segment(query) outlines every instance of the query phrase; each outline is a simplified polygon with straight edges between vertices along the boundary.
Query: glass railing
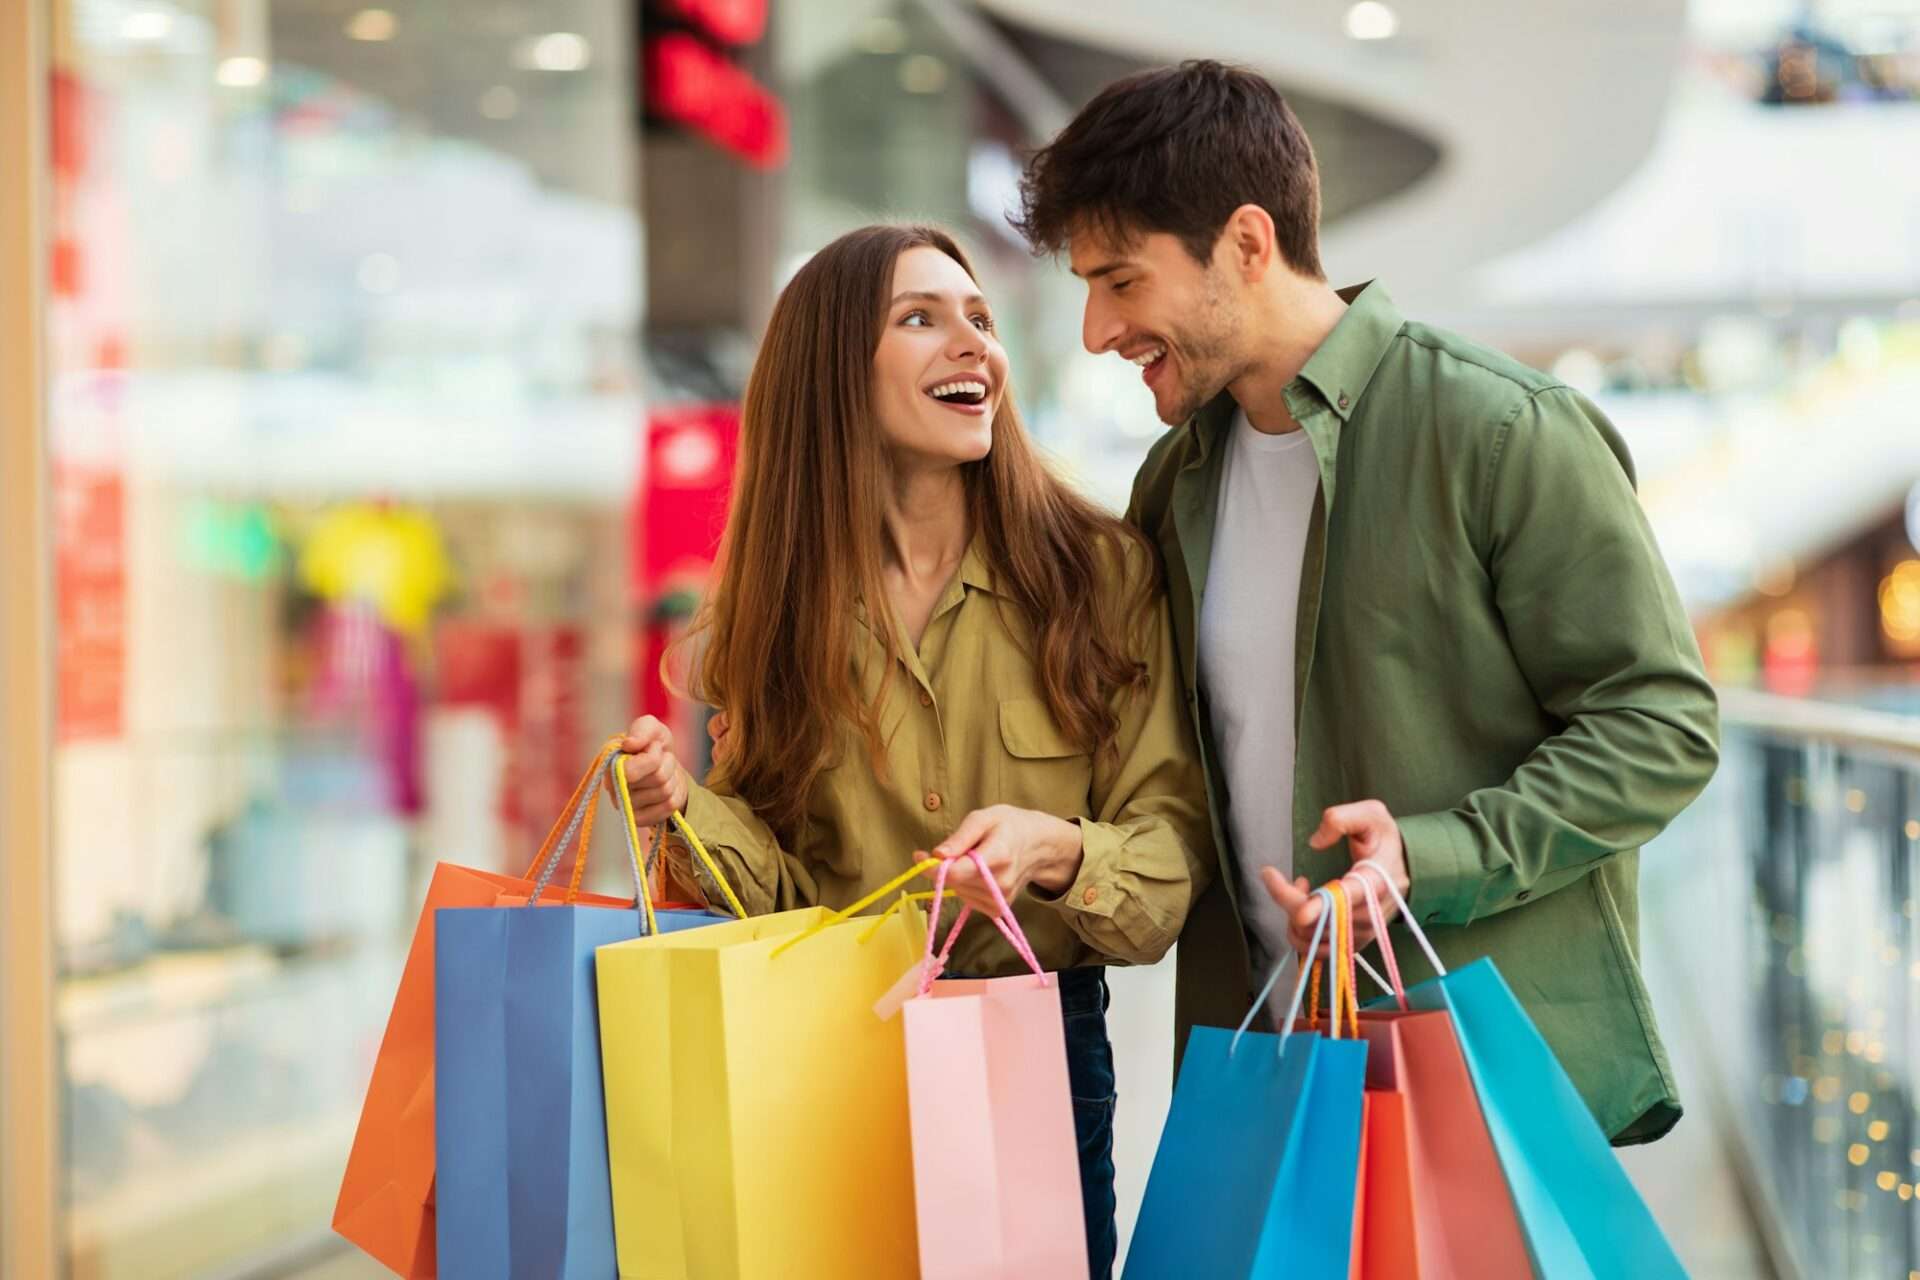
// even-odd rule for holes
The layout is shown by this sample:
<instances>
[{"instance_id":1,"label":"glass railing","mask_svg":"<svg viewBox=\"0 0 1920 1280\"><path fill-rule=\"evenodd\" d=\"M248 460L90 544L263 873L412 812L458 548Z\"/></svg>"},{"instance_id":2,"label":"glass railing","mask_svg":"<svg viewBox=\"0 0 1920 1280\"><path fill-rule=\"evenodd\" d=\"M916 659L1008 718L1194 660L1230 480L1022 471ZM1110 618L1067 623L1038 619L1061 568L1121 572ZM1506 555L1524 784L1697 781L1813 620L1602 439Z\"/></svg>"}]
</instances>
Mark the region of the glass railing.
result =
<instances>
[{"instance_id":1,"label":"glass railing","mask_svg":"<svg viewBox=\"0 0 1920 1280\"><path fill-rule=\"evenodd\" d=\"M1920 1218L1914 1202L1920 1177L1920 1126L1916 1117L1915 1068L1920 1041L1920 935L1916 931L1916 861L1920 856L1920 718L1731 691L1725 695L1723 764L1709 789L1642 859L1647 923L1690 976L1679 1005L1691 1025L1672 1029L1699 1044L1712 1086L1714 1108L1781 1274L1836 1279L1920 1274Z\"/></svg>"}]
</instances>

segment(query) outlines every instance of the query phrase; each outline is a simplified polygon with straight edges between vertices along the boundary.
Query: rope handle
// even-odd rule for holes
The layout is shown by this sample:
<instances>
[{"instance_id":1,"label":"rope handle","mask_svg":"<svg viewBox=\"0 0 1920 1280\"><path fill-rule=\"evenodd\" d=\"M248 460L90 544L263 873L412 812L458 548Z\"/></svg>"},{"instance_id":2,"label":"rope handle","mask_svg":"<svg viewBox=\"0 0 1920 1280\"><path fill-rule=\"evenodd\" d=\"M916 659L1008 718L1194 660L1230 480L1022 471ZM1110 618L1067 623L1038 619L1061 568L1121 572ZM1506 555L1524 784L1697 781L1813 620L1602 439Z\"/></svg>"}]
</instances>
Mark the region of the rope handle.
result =
<instances>
[{"instance_id":1,"label":"rope handle","mask_svg":"<svg viewBox=\"0 0 1920 1280\"><path fill-rule=\"evenodd\" d=\"M522 878L535 880L535 886L527 904L531 906L538 902L555 873L567 846L578 836L576 855L564 902L570 905L575 902L588 857L597 807L590 801L591 791L607 761L617 746L618 739L606 743L596 755L591 766L576 786Z\"/></svg>"},{"instance_id":2,"label":"rope handle","mask_svg":"<svg viewBox=\"0 0 1920 1280\"><path fill-rule=\"evenodd\" d=\"M920 863L851 905L836 912L832 912L812 926L793 935L775 947L769 954L769 959L777 958L786 951L838 924L843 923L920 877L933 873L937 870L938 860L930 860Z\"/></svg>"},{"instance_id":3,"label":"rope handle","mask_svg":"<svg viewBox=\"0 0 1920 1280\"><path fill-rule=\"evenodd\" d=\"M1258 1010L1264 1007L1287 964L1289 956L1282 956L1273 966L1267 978L1235 1032L1229 1044L1229 1058L1235 1052L1241 1039L1247 1032ZM1307 984L1303 980L1296 983L1287 1014L1281 1025L1277 1052L1283 1052L1299 1012ZM1313 890L1313 895L1327 900L1329 910L1323 912L1317 921L1306 952L1310 955L1317 952L1331 914L1332 896L1324 888Z\"/></svg>"},{"instance_id":4,"label":"rope handle","mask_svg":"<svg viewBox=\"0 0 1920 1280\"><path fill-rule=\"evenodd\" d=\"M1405 898L1386 870L1370 860L1362 860L1353 863L1353 873L1370 870L1376 874L1399 910L1401 918L1411 935L1422 949L1436 975L1444 976L1447 972L1430 940L1415 918Z\"/></svg>"},{"instance_id":5,"label":"rope handle","mask_svg":"<svg viewBox=\"0 0 1920 1280\"><path fill-rule=\"evenodd\" d=\"M971 905L963 904L943 946L935 957L936 934L942 899L954 859L942 859L936 875L932 909L929 914L927 936L919 994L926 996L939 973L943 972L961 931L972 913ZM1047 975L1007 902L997 880L988 870L983 857L974 849L961 856L972 860L989 888L997 913L992 919L1001 934L1044 985Z\"/></svg>"},{"instance_id":6,"label":"rope handle","mask_svg":"<svg viewBox=\"0 0 1920 1280\"><path fill-rule=\"evenodd\" d=\"M1325 885L1334 913L1334 927L1330 1022L1329 1034L1333 1038L1342 1038L1341 1024L1344 1018L1352 1035L1358 1037L1358 1022L1356 957L1352 939L1352 918L1351 903L1343 882L1336 880ZM1309 1007L1307 1026L1314 1027L1319 1023L1319 1002L1324 960L1316 955L1309 984Z\"/></svg>"},{"instance_id":7,"label":"rope handle","mask_svg":"<svg viewBox=\"0 0 1920 1280\"><path fill-rule=\"evenodd\" d=\"M1382 983L1380 977L1369 968L1370 977L1395 997L1399 1009L1404 1012L1409 1008L1404 984L1380 904L1378 890L1372 877L1358 877L1358 882L1364 894L1371 924L1388 973L1388 982Z\"/></svg>"}]
</instances>

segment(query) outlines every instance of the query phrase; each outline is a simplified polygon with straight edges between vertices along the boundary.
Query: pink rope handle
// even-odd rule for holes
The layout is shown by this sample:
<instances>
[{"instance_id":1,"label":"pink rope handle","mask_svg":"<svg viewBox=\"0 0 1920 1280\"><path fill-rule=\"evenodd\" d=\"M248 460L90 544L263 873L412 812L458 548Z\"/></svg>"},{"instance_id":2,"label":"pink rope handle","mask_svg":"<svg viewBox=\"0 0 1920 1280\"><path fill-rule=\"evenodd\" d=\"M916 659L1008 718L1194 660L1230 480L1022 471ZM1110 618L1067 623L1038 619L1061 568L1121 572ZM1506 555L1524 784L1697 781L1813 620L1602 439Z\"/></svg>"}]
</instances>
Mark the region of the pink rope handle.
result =
<instances>
[{"instance_id":1,"label":"pink rope handle","mask_svg":"<svg viewBox=\"0 0 1920 1280\"><path fill-rule=\"evenodd\" d=\"M943 858L936 872L934 894L929 914L928 932L920 994L926 995L937 975L944 970L962 928L972 914L972 908L964 903L936 958L935 953L937 926L948 878L954 859ZM963 856L972 860L988 887L999 914L991 918L1001 934L1032 971L1044 982L1048 974L1039 962L995 878L988 871L983 858L977 851L969 851Z\"/></svg>"},{"instance_id":2,"label":"pink rope handle","mask_svg":"<svg viewBox=\"0 0 1920 1280\"><path fill-rule=\"evenodd\" d=\"M1370 920L1390 981L1389 989L1395 998L1401 1012L1409 1009L1405 988L1379 900L1378 889L1372 876L1356 876L1364 894Z\"/></svg>"}]
</instances>

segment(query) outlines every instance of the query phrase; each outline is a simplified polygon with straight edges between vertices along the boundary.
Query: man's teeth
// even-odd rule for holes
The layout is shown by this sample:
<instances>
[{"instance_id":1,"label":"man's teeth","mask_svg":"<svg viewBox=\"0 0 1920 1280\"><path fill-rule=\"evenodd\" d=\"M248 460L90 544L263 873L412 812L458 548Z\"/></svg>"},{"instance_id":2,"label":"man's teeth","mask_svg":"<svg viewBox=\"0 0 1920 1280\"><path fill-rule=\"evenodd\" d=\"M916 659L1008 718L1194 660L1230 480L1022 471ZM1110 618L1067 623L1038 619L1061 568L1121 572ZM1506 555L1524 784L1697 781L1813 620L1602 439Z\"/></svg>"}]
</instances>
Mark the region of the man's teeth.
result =
<instances>
[{"instance_id":1,"label":"man's teeth","mask_svg":"<svg viewBox=\"0 0 1920 1280\"><path fill-rule=\"evenodd\" d=\"M927 393L936 398L942 398L953 395L972 394L984 397L987 391L986 385L979 380L964 379L948 382L932 389Z\"/></svg>"},{"instance_id":2,"label":"man's teeth","mask_svg":"<svg viewBox=\"0 0 1920 1280\"><path fill-rule=\"evenodd\" d=\"M1131 358L1131 362L1143 368L1152 364L1166 354L1165 346L1160 346Z\"/></svg>"}]
</instances>

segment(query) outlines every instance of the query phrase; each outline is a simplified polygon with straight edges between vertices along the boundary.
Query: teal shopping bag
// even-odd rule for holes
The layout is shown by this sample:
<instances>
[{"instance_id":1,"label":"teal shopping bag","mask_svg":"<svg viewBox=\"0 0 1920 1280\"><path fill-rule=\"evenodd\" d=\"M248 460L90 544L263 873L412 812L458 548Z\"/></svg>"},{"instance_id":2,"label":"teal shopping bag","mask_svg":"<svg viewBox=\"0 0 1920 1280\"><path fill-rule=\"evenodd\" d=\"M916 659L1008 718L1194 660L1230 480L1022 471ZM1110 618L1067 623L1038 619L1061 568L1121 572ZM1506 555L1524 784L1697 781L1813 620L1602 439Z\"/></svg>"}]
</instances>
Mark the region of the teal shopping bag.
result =
<instances>
[{"instance_id":1,"label":"teal shopping bag","mask_svg":"<svg viewBox=\"0 0 1920 1280\"><path fill-rule=\"evenodd\" d=\"M1394 896L1405 924L1439 976L1405 990L1411 1008L1448 1012L1540 1280L1685 1280L1685 1271L1576 1087L1491 960L1483 958L1448 973L1391 881L1381 872L1378 877Z\"/></svg>"},{"instance_id":2,"label":"teal shopping bag","mask_svg":"<svg viewBox=\"0 0 1920 1280\"><path fill-rule=\"evenodd\" d=\"M1193 1027L1124 1268L1125 1280L1219 1279L1285 1276L1292 1280L1347 1280L1350 1271L1367 1051L1365 1041L1292 1031L1306 983L1298 984L1281 1035L1247 1032L1255 1009L1262 1008L1285 963L1277 966L1238 1030ZM1319 889L1329 905L1320 925L1332 915L1332 896ZM1347 978L1336 963L1335 986Z\"/></svg>"}]
</instances>

